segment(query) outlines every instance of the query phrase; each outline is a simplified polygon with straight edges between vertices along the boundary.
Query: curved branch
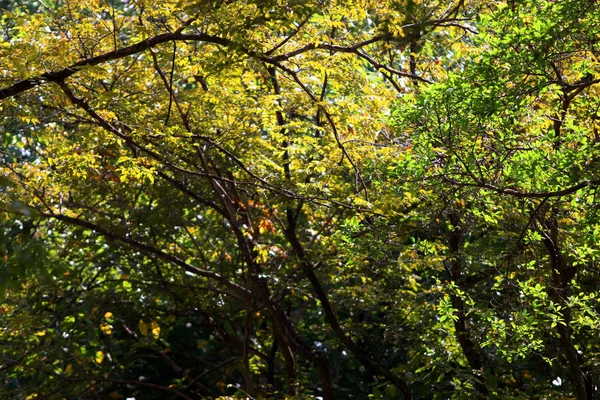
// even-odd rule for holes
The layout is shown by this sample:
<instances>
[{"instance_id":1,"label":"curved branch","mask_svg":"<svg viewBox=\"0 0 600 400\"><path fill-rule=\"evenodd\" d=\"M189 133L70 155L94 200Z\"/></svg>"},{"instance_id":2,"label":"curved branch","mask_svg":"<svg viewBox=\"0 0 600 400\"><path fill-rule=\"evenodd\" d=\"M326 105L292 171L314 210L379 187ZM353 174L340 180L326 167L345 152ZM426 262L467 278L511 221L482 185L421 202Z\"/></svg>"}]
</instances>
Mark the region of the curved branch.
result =
<instances>
[{"instance_id":1,"label":"curved branch","mask_svg":"<svg viewBox=\"0 0 600 400\"><path fill-rule=\"evenodd\" d=\"M274 65L309 51L318 49L331 51L337 53L341 52L359 54L360 48L379 41L393 39L389 34L382 34L350 46L343 46L326 43L310 44L290 52L276 56L265 55L244 47L237 43L222 37L201 33L183 33L182 31L191 23L191 19L176 31L161 34L151 37L129 46L76 62L67 67L57 71L49 71L39 75L19 81L8 87L0 89L0 101L18 95L48 82L56 82L63 81L72 76L85 67L93 66L127 57L171 41L193 41L204 42L234 48L249 56L270 64ZM433 25L455 21L455 19L429 21L421 25ZM390 68L388 72L396 71ZM409 40L410 36L402 39ZM413 25L406 25L407 29ZM419 79L413 76L408 77Z\"/></svg>"},{"instance_id":2,"label":"curved branch","mask_svg":"<svg viewBox=\"0 0 600 400\"><path fill-rule=\"evenodd\" d=\"M247 295L251 294L249 290L235 283L216 273L198 268L171 254L166 253L159 249L133 239L120 235L94 223L81 219L60 214L39 212L42 217L59 220L77 226L91 230L110 239L127 244L147 254L153 255L162 260L183 268L184 270L193 274L215 280L232 289L242 294Z\"/></svg>"},{"instance_id":3,"label":"curved branch","mask_svg":"<svg viewBox=\"0 0 600 400\"><path fill-rule=\"evenodd\" d=\"M297 236L296 231L295 221L288 217L288 227L285 232L286 236L301 264L302 268L323 308L325 318L338 338L354 355L365 367L382 376L387 379L402 392L403 396L406 400L412 399L412 391L409 384L384 366L371 359L352 339L343 329L338 320L325 291L314 271L314 267L308 259L303 246Z\"/></svg>"},{"instance_id":4,"label":"curved branch","mask_svg":"<svg viewBox=\"0 0 600 400\"><path fill-rule=\"evenodd\" d=\"M194 40L226 46L230 46L232 42L226 39L212 35L202 34L185 35L181 33L182 27L178 31L161 34L141 41L133 45L116 50L94 57L79 61L59 71L52 71L46 72L38 76L20 81L6 88L0 90L0 100L12 97L34 88L46 82L56 82L63 81L75 74L80 70L86 67L99 65L103 63L119 59L142 52L148 49L170 41L183 40Z\"/></svg>"},{"instance_id":5,"label":"curved branch","mask_svg":"<svg viewBox=\"0 0 600 400\"><path fill-rule=\"evenodd\" d=\"M377 69L386 71L391 74L398 76L403 77L414 79L428 84L432 84L433 82L427 79L415 74L402 71L396 69L380 63L370 56L363 52L357 51L354 53L364 59Z\"/></svg>"},{"instance_id":6,"label":"curved branch","mask_svg":"<svg viewBox=\"0 0 600 400\"><path fill-rule=\"evenodd\" d=\"M367 186L358 167L347 151L340 139L338 131L332 116L326 108L321 103L314 93L301 81L296 72L279 63L275 63L275 65L291 77L302 90L302 91L306 93L316 106L322 111L331 127L335 139L339 149L342 151L342 162L344 157L347 158L354 170L357 178L357 187L359 182L360 182L367 201L370 201Z\"/></svg>"},{"instance_id":7,"label":"curved branch","mask_svg":"<svg viewBox=\"0 0 600 400\"><path fill-rule=\"evenodd\" d=\"M501 194L505 194L520 198L536 198L543 199L555 197L560 197L572 194L587 187L591 187L600 185L600 180L586 180L567 188L560 190L548 192L526 192L510 188L503 188L490 184L482 182L474 182L470 183L466 182L460 182L449 179L444 179L452 184L464 187L474 187L488 189Z\"/></svg>"}]
</instances>

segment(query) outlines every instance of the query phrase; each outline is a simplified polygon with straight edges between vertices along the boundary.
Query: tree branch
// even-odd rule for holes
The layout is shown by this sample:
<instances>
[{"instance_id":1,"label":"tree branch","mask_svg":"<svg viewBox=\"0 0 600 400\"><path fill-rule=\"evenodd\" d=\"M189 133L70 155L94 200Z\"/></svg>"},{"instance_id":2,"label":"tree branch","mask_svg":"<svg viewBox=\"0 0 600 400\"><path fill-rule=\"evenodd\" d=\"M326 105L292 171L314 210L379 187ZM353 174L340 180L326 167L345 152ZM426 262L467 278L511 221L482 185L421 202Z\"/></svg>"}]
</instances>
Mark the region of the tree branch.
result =
<instances>
[{"instance_id":1,"label":"tree branch","mask_svg":"<svg viewBox=\"0 0 600 400\"><path fill-rule=\"evenodd\" d=\"M49 213L40 212L41 216L62 221L80 227L89 229L101 235L116 241L124 243L148 254L153 255L162 260L183 268L184 270L193 274L215 280L232 289L242 294L247 295L251 294L249 290L233 282L214 272L204 270L187 263L179 258L147 244L138 241L118 234L98 225L80 218L70 217L65 215L48 212Z\"/></svg>"}]
</instances>

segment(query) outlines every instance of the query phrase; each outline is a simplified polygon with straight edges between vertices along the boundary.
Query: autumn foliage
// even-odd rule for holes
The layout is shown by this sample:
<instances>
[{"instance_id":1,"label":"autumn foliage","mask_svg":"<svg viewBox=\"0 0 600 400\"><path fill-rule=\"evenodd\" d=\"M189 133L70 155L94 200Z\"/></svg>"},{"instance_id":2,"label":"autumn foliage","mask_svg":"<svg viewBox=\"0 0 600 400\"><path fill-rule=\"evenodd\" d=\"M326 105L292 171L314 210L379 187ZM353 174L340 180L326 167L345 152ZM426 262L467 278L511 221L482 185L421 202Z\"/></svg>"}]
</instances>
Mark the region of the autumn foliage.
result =
<instances>
[{"instance_id":1,"label":"autumn foliage","mask_svg":"<svg viewBox=\"0 0 600 400\"><path fill-rule=\"evenodd\" d=\"M596 399L600 377L599 169L600 163L600 6L593 0L454 1L290 0L201 1L193 0L0 1L0 397L19 399L286 399Z\"/></svg>"}]
</instances>

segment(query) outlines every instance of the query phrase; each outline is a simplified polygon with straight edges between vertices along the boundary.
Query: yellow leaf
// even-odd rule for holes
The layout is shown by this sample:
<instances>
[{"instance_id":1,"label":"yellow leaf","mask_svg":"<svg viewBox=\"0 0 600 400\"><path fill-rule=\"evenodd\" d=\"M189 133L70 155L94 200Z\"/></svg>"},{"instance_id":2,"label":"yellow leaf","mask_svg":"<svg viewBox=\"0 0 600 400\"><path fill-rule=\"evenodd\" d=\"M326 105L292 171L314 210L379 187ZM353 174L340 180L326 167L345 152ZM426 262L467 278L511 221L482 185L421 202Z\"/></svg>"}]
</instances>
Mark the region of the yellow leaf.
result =
<instances>
[{"instance_id":1,"label":"yellow leaf","mask_svg":"<svg viewBox=\"0 0 600 400\"><path fill-rule=\"evenodd\" d=\"M73 368L72 364L69 364L65 369L65 374L67 374L67 375L72 373Z\"/></svg>"},{"instance_id":2,"label":"yellow leaf","mask_svg":"<svg viewBox=\"0 0 600 400\"><path fill-rule=\"evenodd\" d=\"M140 331L143 336L147 336L148 334L148 324L147 324L142 320L139 321L139 326L138 326Z\"/></svg>"},{"instance_id":3,"label":"yellow leaf","mask_svg":"<svg viewBox=\"0 0 600 400\"><path fill-rule=\"evenodd\" d=\"M101 364L103 364L102 363L104 359L104 355L103 351L99 350L100 351L97 351L95 355L95 359L96 363Z\"/></svg>"},{"instance_id":4,"label":"yellow leaf","mask_svg":"<svg viewBox=\"0 0 600 400\"><path fill-rule=\"evenodd\" d=\"M110 312L106 312L104 316L105 319L108 319L112 317L114 315Z\"/></svg>"},{"instance_id":5,"label":"yellow leaf","mask_svg":"<svg viewBox=\"0 0 600 400\"><path fill-rule=\"evenodd\" d=\"M46 335L46 331L45 330L43 331L39 331L33 334L36 336L44 336Z\"/></svg>"},{"instance_id":6,"label":"yellow leaf","mask_svg":"<svg viewBox=\"0 0 600 400\"><path fill-rule=\"evenodd\" d=\"M101 330L107 335L111 335L112 332L111 327L110 325L106 324L102 324L101 326Z\"/></svg>"},{"instance_id":7,"label":"yellow leaf","mask_svg":"<svg viewBox=\"0 0 600 400\"><path fill-rule=\"evenodd\" d=\"M160 327L156 321L151 322L152 336L156 339L159 337L160 333Z\"/></svg>"}]
</instances>

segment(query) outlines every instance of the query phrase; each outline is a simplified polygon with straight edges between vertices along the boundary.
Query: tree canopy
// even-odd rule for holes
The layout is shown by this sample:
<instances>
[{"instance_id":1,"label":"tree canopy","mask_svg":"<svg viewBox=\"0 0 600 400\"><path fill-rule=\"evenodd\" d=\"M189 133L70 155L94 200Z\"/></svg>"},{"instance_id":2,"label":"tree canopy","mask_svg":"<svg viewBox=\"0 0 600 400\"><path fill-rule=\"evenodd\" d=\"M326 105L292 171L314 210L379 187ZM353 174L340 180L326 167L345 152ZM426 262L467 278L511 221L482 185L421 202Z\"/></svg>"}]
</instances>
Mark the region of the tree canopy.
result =
<instances>
[{"instance_id":1,"label":"tree canopy","mask_svg":"<svg viewBox=\"0 0 600 400\"><path fill-rule=\"evenodd\" d=\"M284 399L596 399L600 377L600 200L597 195L600 182L600 5L594 0L429 1L425 0L167 0L3 1L0 10L0 397L19 399Z\"/></svg>"}]
</instances>

